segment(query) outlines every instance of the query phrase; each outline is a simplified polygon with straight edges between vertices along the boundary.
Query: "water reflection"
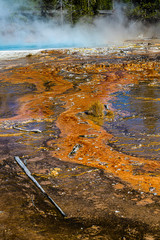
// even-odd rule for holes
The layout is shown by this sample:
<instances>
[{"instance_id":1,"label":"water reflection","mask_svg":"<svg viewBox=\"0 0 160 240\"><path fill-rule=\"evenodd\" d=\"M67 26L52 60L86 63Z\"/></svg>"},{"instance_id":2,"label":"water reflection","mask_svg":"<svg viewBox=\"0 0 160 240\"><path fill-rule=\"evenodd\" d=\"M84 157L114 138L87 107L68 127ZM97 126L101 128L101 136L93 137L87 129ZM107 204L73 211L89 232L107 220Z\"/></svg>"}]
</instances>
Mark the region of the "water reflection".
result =
<instances>
[{"instance_id":1,"label":"water reflection","mask_svg":"<svg viewBox=\"0 0 160 240\"><path fill-rule=\"evenodd\" d=\"M113 94L114 97L111 102L113 106L117 111L119 116L117 120L111 123L105 122L105 128L109 129L113 133L115 137L112 143L115 147L123 151L132 155L141 156L153 159L159 159L160 155L160 99L160 83L156 80L150 80L142 81L123 92L118 92Z\"/></svg>"},{"instance_id":2,"label":"water reflection","mask_svg":"<svg viewBox=\"0 0 160 240\"><path fill-rule=\"evenodd\" d=\"M17 99L18 97L36 90L36 88L34 84L25 83L21 84L13 84L6 82L1 82L0 85L0 118L9 118L15 116L18 108L18 104Z\"/></svg>"},{"instance_id":3,"label":"water reflection","mask_svg":"<svg viewBox=\"0 0 160 240\"><path fill-rule=\"evenodd\" d=\"M16 115L15 112L16 108L16 104L13 94L5 92L4 93L0 93L0 117L3 118L12 117Z\"/></svg>"},{"instance_id":4,"label":"water reflection","mask_svg":"<svg viewBox=\"0 0 160 240\"><path fill-rule=\"evenodd\" d=\"M137 87L131 88L130 95L131 93L131 100L130 104L133 109L133 111L139 115L140 116L142 116L144 125L149 134L154 134L157 129L159 115L159 111L158 111L160 104L159 100L160 88L158 84L154 85L151 81L148 81L144 82L140 82ZM134 97L135 95L135 99ZM133 104L132 102L133 100Z\"/></svg>"}]
</instances>

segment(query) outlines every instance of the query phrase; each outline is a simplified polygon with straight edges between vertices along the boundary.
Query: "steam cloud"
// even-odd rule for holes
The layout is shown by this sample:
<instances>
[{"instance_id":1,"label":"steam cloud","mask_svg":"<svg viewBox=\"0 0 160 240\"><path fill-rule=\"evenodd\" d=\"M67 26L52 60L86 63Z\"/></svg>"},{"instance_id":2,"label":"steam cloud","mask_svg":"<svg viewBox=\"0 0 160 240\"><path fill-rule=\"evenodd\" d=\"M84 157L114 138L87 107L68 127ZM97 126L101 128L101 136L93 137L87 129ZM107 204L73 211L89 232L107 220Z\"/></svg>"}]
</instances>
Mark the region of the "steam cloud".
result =
<instances>
[{"instance_id":1,"label":"steam cloud","mask_svg":"<svg viewBox=\"0 0 160 240\"><path fill-rule=\"evenodd\" d=\"M0 50L6 49L6 46L12 46L33 48L62 47L90 47L103 46L109 43L114 43L129 39L137 38L140 34L146 31L141 23L137 22L130 22L128 25L128 21L121 11L121 6L119 5L116 6L116 10L114 16L110 17L99 17L95 18L92 24L87 24L85 19L80 20L74 27L66 23L62 25L57 24L57 19L53 18L47 21L42 21L38 16L29 18L19 14L20 10L27 6L28 2L22 1L0 0ZM153 34L151 30L148 30L146 34L150 37Z\"/></svg>"}]
</instances>

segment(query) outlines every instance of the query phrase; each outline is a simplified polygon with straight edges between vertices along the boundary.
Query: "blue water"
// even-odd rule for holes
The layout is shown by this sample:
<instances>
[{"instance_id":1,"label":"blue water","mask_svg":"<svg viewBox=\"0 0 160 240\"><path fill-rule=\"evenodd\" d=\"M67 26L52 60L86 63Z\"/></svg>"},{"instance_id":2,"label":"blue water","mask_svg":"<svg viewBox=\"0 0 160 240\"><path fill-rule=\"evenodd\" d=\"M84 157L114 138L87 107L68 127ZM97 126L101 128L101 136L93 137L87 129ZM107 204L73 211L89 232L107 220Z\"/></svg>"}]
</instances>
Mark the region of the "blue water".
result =
<instances>
[{"instance_id":1,"label":"blue water","mask_svg":"<svg viewBox=\"0 0 160 240\"><path fill-rule=\"evenodd\" d=\"M71 48L75 48L92 47L92 48L99 47L106 47L107 45L108 44L103 45L103 44L98 45L90 43L86 44L86 43L71 42L67 43L65 42L61 42L63 43L55 43L43 44L38 43L28 44L10 44L6 45L4 44L0 44L0 51L10 51L27 50L31 50L48 49L56 49Z\"/></svg>"},{"instance_id":2,"label":"blue water","mask_svg":"<svg viewBox=\"0 0 160 240\"><path fill-rule=\"evenodd\" d=\"M15 50L13 51L24 50L31 50L46 49L52 49L56 48L56 49L60 48L64 48L79 47L84 47L83 45L71 44L73 45L69 44L51 44L47 45L47 44L42 45L36 44L32 44L34 45L3 45L1 46L0 44L0 51L10 51Z\"/></svg>"}]
</instances>

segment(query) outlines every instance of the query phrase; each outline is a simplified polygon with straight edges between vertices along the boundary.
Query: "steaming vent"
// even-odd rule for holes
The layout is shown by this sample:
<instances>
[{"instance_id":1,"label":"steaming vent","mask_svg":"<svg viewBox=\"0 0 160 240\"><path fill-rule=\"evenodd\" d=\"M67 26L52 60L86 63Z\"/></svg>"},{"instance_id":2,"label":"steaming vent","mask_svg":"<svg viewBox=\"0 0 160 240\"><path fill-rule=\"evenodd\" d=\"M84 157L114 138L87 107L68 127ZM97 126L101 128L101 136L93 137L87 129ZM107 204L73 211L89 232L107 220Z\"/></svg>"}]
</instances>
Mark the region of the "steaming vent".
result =
<instances>
[{"instance_id":1,"label":"steaming vent","mask_svg":"<svg viewBox=\"0 0 160 240\"><path fill-rule=\"evenodd\" d=\"M154 32L158 32L159 26L157 25L151 28L145 28L142 23L135 21L129 21L123 13L123 6L116 3L112 11L104 10L99 10L99 15L95 17L92 22L86 17L79 20L79 22L74 25L68 22L65 17L67 12L65 10L61 11L53 10L50 13L50 17L45 19L41 18L44 9L39 6L32 6L30 1L25 0L21 1L15 0L13 4L12 0L0 0L0 22L1 26L0 33L0 51L13 50L24 50L37 49L58 48L81 47L103 47L113 43L119 43L127 39L134 39L139 36L148 37L152 37Z\"/></svg>"}]
</instances>

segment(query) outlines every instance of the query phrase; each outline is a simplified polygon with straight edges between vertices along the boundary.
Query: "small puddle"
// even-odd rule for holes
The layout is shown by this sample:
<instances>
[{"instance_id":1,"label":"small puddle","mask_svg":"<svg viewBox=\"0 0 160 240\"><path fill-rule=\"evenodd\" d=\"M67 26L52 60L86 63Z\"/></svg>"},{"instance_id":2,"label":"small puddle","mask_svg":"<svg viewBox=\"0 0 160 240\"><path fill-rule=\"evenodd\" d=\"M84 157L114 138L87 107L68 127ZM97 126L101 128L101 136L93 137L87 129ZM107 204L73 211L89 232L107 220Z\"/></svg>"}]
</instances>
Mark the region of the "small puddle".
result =
<instances>
[{"instance_id":1,"label":"small puddle","mask_svg":"<svg viewBox=\"0 0 160 240\"><path fill-rule=\"evenodd\" d=\"M149 80L141 81L137 84L125 87L127 88L123 91L117 92L112 95L113 97L111 101L112 107L116 110L117 114L117 118L112 122L106 122L104 127L114 135L114 137L111 142L112 147L116 148L120 151L134 156L143 157L155 160L159 160L160 156L160 92L160 82L155 79L153 80Z\"/></svg>"},{"instance_id":2,"label":"small puddle","mask_svg":"<svg viewBox=\"0 0 160 240\"><path fill-rule=\"evenodd\" d=\"M36 86L34 84L24 83L17 84L13 84L6 82L0 82L0 118L7 118L14 117L18 108L18 102L16 101L18 97L36 90Z\"/></svg>"}]
</instances>

